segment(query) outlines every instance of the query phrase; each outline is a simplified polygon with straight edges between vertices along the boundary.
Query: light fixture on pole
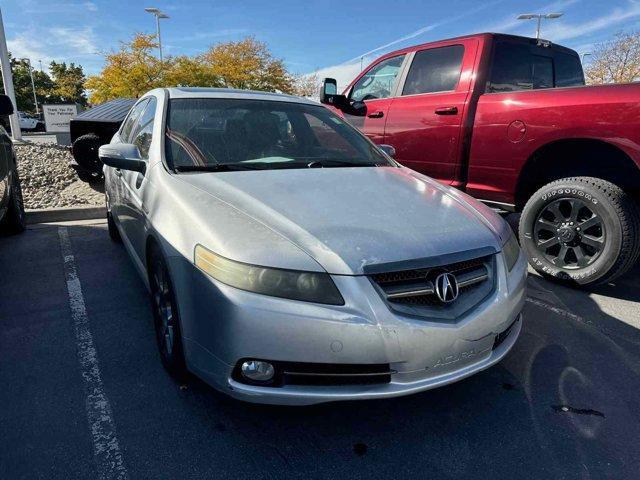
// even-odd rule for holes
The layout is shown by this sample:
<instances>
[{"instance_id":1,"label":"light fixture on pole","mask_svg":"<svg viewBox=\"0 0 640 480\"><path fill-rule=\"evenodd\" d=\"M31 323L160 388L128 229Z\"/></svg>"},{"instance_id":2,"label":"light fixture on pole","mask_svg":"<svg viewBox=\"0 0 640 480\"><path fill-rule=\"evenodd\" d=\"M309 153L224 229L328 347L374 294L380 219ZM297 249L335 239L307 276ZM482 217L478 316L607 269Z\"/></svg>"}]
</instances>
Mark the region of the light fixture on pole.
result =
<instances>
[{"instance_id":1,"label":"light fixture on pole","mask_svg":"<svg viewBox=\"0 0 640 480\"><path fill-rule=\"evenodd\" d=\"M20 60L26 61L28 65L30 76L32 86L34 101L37 116L38 115L40 114L39 110L34 80L33 73L33 69L29 58L23 58Z\"/></svg>"},{"instance_id":2,"label":"light fixture on pole","mask_svg":"<svg viewBox=\"0 0 640 480\"><path fill-rule=\"evenodd\" d=\"M156 17L156 24L158 41L159 51L159 57L161 62L163 61L162 46L161 42L160 23L160 19L168 19L169 16L162 12L157 8L153 7L145 8L145 11L152 14Z\"/></svg>"},{"instance_id":3,"label":"light fixture on pole","mask_svg":"<svg viewBox=\"0 0 640 480\"><path fill-rule=\"evenodd\" d=\"M581 62L584 66L585 58L586 56L590 56L593 54L589 52L586 52L581 55Z\"/></svg>"},{"instance_id":4,"label":"light fixture on pole","mask_svg":"<svg viewBox=\"0 0 640 480\"><path fill-rule=\"evenodd\" d=\"M522 20L526 20L537 19L536 40L540 40L541 23L542 19L555 19L561 17L564 13L549 13L547 14L522 14L517 17L517 19Z\"/></svg>"}]
</instances>

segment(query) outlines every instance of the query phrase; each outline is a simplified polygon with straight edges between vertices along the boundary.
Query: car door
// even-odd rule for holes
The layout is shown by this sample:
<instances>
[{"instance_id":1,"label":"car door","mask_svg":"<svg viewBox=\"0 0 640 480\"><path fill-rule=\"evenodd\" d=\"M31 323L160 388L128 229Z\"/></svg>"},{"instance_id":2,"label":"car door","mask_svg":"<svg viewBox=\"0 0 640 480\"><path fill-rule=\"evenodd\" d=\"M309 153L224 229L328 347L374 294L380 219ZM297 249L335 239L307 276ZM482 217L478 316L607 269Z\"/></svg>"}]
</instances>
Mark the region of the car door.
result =
<instances>
[{"instance_id":1,"label":"car door","mask_svg":"<svg viewBox=\"0 0 640 480\"><path fill-rule=\"evenodd\" d=\"M390 104L397 87L397 82L403 67L406 55L402 54L387 58L383 58L374 64L357 79L349 91L348 97L351 102L364 102L365 108L362 115L356 115L345 112L343 117L361 131L373 141L379 144L383 142L386 116Z\"/></svg>"},{"instance_id":2,"label":"car door","mask_svg":"<svg viewBox=\"0 0 640 480\"><path fill-rule=\"evenodd\" d=\"M109 168L107 174L109 180L105 183L106 193L108 195L109 203L114 220L118 225L122 225L123 215L123 193L124 189L123 180L124 171L119 169ZM149 98L144 98L132 107L129 113L123 122L121 127L113 141L123 143L130 143L133 136L133 131L137 124L137 121L147 104Z\"/></svg>"},{"instance_id":3,"label":"car door","mask_svg":"<svg viewBox=\"0 0 640 480\"><path fill-rule=\"evenodd\" d=\"M123 229L128 240L142 262L146 237L146 212L143 203L143 192L148 183L146 176L142 173L133 171L123 171L122 179L123 189ZM158 103L156 97L151 97L137 121L131 136L131 143L137 146L141 159L148 161L151 144L153 136L154 121Z\"/></svg>"},{"instance_id":4,"label":"car door","mask_svg":"<svg viewBox=\"0 0 640 480\"><path fill-rule=\"evenodd\" d=\"M419 50L410 54L410 65L400 82L398 95L392 101L388 111L384 139L384 143L394 146L396 150L396 160L408 167L430 176L446 184L453 184L459 172L462 124L470 91L470 85L477 46L477 40L460 40L450 44L442 43L426 49Z\"/></svg>"}]
</instances>

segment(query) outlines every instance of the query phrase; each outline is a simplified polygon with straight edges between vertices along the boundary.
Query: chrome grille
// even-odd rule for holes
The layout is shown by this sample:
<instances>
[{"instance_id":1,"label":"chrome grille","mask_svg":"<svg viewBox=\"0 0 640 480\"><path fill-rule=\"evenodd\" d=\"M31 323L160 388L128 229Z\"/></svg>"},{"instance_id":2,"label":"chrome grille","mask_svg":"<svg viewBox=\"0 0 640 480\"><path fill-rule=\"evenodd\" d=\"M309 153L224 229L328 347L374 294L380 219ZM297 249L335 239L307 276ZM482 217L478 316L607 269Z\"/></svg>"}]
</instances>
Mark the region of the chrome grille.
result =
<instances>
[{"instance_id":1,"label":"chrome grille","mask_svg":"<svg viewBox=\"0 0 640 480\"><path fill-rule=\"evenodd\" d=\"M494 256L490 255L469 260L426 268L403 270L372 274L368 276L392 308L414 314L431 315L435 312L450 311L450 314L438 315L452 318L461 314L481 301L489 293L493 290L494 278L493 272ZM437 276L444 272L452 273L457 281L459 289L458 299L449 304L443 303L437 296L435 291L434 282Z\"/></svg>"}]
</instances>

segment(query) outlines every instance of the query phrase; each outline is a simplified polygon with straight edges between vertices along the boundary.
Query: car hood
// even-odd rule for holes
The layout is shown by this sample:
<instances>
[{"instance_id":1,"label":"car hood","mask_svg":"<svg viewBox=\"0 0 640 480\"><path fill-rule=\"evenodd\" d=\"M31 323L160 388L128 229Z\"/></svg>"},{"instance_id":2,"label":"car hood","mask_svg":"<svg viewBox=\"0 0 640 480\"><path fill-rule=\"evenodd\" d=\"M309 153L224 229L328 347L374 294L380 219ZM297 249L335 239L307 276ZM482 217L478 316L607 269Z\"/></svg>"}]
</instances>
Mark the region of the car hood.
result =
<instances>
[{"instance_id":1,"label":"car hood","mask_svg":"<svg viewBox=\"0 0 640 480\"><path fill-rule=\"evenodd\" d=\"M501 250L498 232L471 204L435 181L406 168L384 167L357 167L353 168L323 168L181 174L182 180L228 204L287 239L314 259L329 273L350 275L366 273L374 265L411 261L478 249ZM264 250L264 265L270 265L268 246L255 245Z\"/></svg>"}]
</instances>

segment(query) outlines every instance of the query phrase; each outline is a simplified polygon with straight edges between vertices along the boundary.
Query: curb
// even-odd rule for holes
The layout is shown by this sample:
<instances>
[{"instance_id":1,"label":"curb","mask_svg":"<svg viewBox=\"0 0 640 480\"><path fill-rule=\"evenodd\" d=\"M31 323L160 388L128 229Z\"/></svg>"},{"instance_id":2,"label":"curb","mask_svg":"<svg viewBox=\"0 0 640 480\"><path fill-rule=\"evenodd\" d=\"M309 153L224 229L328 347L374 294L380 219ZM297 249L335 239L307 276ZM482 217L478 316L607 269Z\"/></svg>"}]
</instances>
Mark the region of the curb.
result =
<instances>
[{"instance_id":1,"label":"curb","mask_svg":"<svg viewBox=\"0 0 640 480\"><path fill-rule=\"evenodd\" d=\"M50 223L55 222L98 219L102 219L106 218L106 206L88 206L86 207L70 207L47 209L26 210L26 216L27 224Z\"/></svg>"}]
</instances>

